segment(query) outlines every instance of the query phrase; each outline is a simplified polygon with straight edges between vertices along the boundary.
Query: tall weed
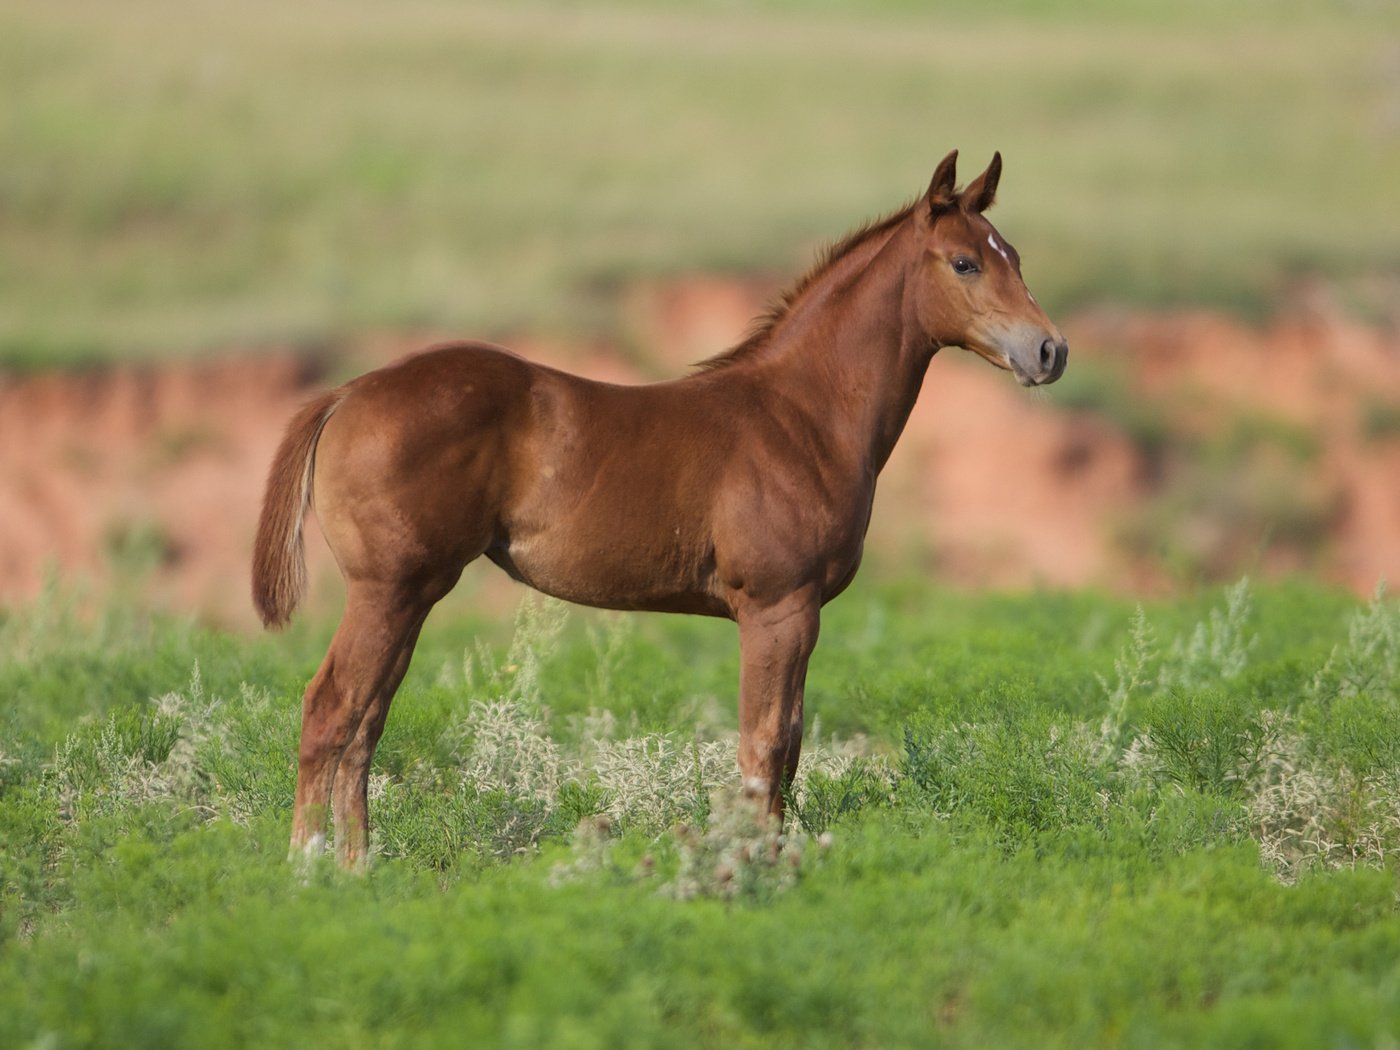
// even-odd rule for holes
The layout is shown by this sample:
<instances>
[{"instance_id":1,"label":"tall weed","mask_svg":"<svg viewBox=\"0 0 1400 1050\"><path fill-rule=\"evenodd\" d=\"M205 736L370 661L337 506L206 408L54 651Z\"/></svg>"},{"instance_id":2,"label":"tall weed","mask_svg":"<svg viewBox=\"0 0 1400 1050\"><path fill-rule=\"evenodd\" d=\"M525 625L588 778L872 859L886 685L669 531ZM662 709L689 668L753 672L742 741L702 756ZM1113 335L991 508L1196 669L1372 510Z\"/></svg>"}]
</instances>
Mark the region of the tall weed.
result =
<instances>
[{"instance_id":1,"label":"tall weed","mask_svg":"<svg viewBox=\"0 0 1400 1050\"><path fill-rule=\"evenodd\" d=\"M1346 641L1335 647L1327 660L1314 677L1311 690L1313 699L1325 705L1337 698L1363 695L1400 698L1400 606L1385 600L1385 585L1383 581L1377 586L1374 596L1365 609L1354 612L1349 620Z\"/></svg>"},{"instance_id":2,"label":"tall weed","mask_svg":"<svg viewBox=\"0 0 1400 1050\"><path fill-rule=\"evenodd\" d=\"M1247 625L1252 613L1252 599L1248 578L1244 577L1225 591L1224 609L1211 609L1207 620L1198 622L1188 638L1177 637L1163 661L1158 677L1158 690L1209 688L1239 677L1246 668L1250 652L1257 643L1257 637L1248 633Z\"/></svg>"}]
</instances>

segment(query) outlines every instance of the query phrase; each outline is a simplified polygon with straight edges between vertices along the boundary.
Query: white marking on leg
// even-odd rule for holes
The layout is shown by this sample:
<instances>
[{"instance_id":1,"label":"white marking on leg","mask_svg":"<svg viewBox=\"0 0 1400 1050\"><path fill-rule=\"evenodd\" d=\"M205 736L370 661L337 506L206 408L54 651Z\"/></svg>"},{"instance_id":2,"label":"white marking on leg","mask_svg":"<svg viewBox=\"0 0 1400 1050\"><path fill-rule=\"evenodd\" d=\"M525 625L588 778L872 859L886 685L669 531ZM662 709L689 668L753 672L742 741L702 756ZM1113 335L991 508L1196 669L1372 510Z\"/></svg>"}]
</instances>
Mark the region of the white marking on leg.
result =
<instances>
[{"instance_id":1,"label":"white marking on leg","mask_svg":"<svg viewBox=\"0 0 1400 1050\"><path fill-rule=\"evenodd\" d=\"M323 855L326 839L324 833L317 833L298 848L294 842L289 850L288 862L299 875L302 885L310 885L312 873L320 862Z\"/></svg>"}]
</instances>

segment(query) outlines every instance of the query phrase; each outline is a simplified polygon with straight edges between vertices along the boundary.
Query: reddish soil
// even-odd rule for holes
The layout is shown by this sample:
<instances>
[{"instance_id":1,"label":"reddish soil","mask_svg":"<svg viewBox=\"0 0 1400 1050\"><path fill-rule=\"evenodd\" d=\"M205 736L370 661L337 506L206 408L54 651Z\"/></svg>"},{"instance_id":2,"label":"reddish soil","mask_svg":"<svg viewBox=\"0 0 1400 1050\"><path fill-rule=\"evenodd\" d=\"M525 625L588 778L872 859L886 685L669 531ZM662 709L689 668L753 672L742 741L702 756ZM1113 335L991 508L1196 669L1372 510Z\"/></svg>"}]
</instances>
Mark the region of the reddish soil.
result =
<instances>
[{"instance_id":1,"label":"reddish soil","mask_svg":"<svg viewBox=\"0 0 1400 1050\"><path fill-rule=\"evenodd\" d=\"M1380 577L1400 575L1400 335L1357 323L1316 302L1254 327L1217 314L1088 313L1065 324L1075 365L1100 382L1030 394L978 359L953 350L936 357L911 423L884 476L867 556L879 569L927 572L959 584L982 586L1100 586L1126 591L1165 587L1177 578L1304 569L1368 593ZM154 600L236 625L252 625L245 570L265 471L287 417L325 380L325 369L290 351L226 356L215 360L0 378L0 603L29 600L39 591L47 569L105 586L125 572L137 574ZM669 376L737 339L770 289L760 283L703 279L636 287L623 300L630 338L654 354L644 370L608 350L512 341L521 352L597 378L627 382ZM346 359L374 364L428 341L403 334L363 340ZM313 577L334 574L318 537L310 541Z\"/></svg>"}]
</instances>

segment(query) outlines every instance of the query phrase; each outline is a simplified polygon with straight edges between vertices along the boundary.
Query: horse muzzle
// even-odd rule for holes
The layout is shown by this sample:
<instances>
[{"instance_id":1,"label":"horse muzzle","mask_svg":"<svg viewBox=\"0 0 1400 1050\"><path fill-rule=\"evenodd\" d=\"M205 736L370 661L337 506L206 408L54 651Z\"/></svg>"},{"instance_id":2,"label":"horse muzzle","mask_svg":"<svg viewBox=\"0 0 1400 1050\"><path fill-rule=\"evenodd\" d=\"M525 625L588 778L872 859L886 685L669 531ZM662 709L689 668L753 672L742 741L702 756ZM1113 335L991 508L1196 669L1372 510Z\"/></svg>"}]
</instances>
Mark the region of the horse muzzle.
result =
<instances>
[{"instance_id":1,"label":"horse muzzle","mask_svg":"<svg viewBox=\"0 0 1400 1050\"><path fill-rule=\"evenodd\" d=\"M1050 384L1059 379L1066 368L1068 356L1068 342L1058 335L1054 338L1046 337L1031 351L1007 353L1007 361L1020 384L1027 387Z\"/></svg>"}]
</instances>

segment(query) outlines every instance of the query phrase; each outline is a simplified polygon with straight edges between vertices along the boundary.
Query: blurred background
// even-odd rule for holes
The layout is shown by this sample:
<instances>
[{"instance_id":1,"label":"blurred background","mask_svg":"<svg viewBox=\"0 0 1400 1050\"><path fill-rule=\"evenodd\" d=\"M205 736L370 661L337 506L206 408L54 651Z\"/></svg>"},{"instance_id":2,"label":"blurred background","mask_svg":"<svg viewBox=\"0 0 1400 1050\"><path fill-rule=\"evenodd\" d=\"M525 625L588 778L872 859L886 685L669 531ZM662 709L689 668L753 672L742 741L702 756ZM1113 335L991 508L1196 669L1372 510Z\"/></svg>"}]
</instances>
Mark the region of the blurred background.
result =
<instances>
[{"instance_id":1,"label":"blurred background","mask_svg":"<svg viewBox=\"0 0 1400 1050\"><path fill-rule=\"evenodd\" d=\"M637 382L669 377L736 342L763 302L806 269L820 245L922 192L938 159L955 147L968 180L1000 149L1007 165L993 222L1022 252L1026 280L1073 345L1066 379L1038 396L957 350L940 354L880 492L866 569L976 587L1091 587L1149 593L1248 574L1306 573L1365 593L1400 570L1400 8L1386 0L1232 0L1033 2L611 0L603 3L138 0L0 3L0 604L28 601L57 580L136 587L145 600L248 626L246 567L266 467L287 417L310 392L441 337L484 337L596 378ZM311 542L323 602L336 600L323 547Z\"/></svg>"}]
</instances>

